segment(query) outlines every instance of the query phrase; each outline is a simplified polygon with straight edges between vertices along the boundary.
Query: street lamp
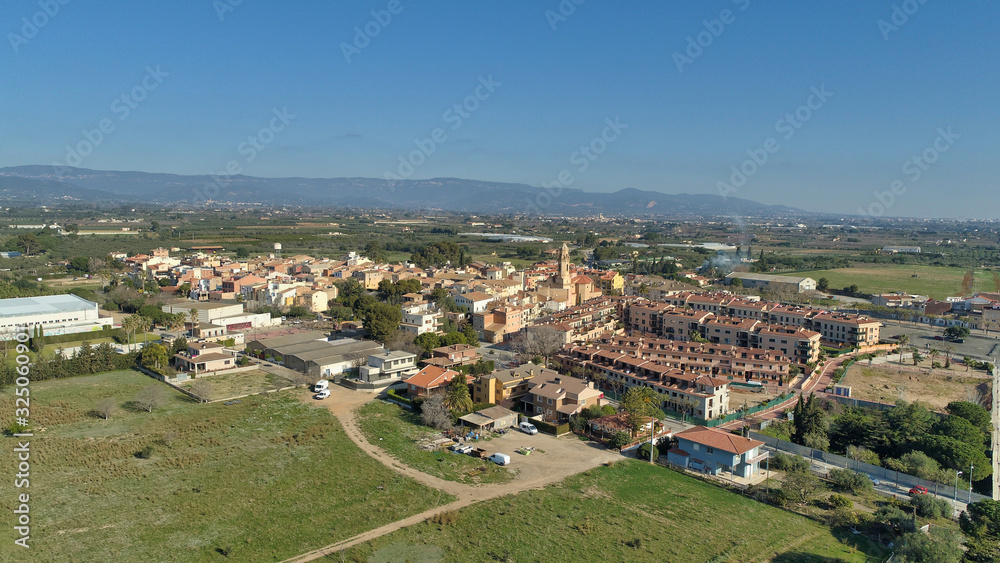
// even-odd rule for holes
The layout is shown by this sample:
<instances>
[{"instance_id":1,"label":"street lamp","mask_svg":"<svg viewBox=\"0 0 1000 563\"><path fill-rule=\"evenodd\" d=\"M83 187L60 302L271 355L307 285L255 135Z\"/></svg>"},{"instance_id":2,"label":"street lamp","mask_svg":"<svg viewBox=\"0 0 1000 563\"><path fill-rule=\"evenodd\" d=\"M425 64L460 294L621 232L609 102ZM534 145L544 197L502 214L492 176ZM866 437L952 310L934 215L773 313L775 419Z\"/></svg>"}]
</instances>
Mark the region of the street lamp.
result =
<instances>
[{"instance_id":1,"label":"street lamp","mask_svg":"<svg viewBox=\"0 0 1000 563\"><path fill-rule=\"evenodd\" d=\"M956 470L956 477L955 486L953 492L953 507L956 513L957 511L957 492L958 478L964 472Z\"/></svg>"},{"instance_id":2,"label":"street lamp","mask_svg":"<svg viewBox=\"0 0 1000 563\"><path fill-rule=\"evenodd\" d=\"M970 475L969 483L970 481L969 488L969 499L968 503L971 504L972 500L972 479L974 466L970 462L970 470L969 477Z\"/></svg>"}]
</instances>

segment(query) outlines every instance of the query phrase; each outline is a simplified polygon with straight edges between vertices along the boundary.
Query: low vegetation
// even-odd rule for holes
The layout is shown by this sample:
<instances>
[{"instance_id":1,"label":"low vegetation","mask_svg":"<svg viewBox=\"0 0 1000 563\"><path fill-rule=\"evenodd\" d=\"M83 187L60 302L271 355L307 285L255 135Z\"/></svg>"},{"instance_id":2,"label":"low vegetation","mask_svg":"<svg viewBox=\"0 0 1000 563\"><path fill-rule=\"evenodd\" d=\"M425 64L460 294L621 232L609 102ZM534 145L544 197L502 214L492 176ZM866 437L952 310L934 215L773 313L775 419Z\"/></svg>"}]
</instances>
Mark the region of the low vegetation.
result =
<instances>
[{"instance_id":1,"label":"low vegetation","mask_svg":"<svg viewBox=\"0 0 1000 563\"><path fill-rule=\"evenodd\" d=\"M396 474L357 448L327 409L313 408L283 393L250 397L232 405L198 403L138 372L122 371L31 383L32 418L36 429L44 427L44 437L32 440L31 492L33 520L31 561L119 561L146 558L157 561L240 561L276 561L302 553L452 500L448 497ZM135 396L154 382L165 391L165 401L147 412L134 403ZM0 548L0 561L24 560L24 549L6 541ZM0 413L6 421L13 417L13 388L0 392ZM94 409L110 398L118 411L106 419ZM14 458L6 455L0 465L7 474L14 473ZM10 515L14 496L5 494L0 507Z\"/></svg>"},{"instance_id":2,"label":"low vegetation","mask_svg":"<svg viewBox=\"0 0 1000 563\"><path fill-rule=\"evenodd\" d=\"M539 561L543 554L562 561L651 561L719 562L730 561L829 561L866 562L869 557L851 543L855 538L849 533L839 539L830 529L804 517L772 507L680 473L641 462L623 461L580 474L542 490L534 490L481 503L434 521L418 524L348 550L344 555L346 561L383 561L408 559L415 561Z\"/></svg>"}]
</instances>

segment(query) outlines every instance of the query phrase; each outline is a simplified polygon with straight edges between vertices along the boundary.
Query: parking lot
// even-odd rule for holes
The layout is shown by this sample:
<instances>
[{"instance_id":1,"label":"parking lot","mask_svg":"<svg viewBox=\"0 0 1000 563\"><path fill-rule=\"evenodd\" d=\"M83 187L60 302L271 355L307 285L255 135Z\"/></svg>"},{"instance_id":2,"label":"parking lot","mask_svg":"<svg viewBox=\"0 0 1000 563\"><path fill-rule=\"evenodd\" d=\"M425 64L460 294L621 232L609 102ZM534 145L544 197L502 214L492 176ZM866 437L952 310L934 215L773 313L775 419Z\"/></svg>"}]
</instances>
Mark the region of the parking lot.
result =
<instances>
[{"instance_id":1,"label":"parking lot","mask_svg":"<svg viewBox=\"0 0 1000 563\"><path fill-rule=\"evenodd\" d=\"M935 336L943 336L944 328L903 322L901 325L885 320L885 325L880 332L881 337L888 340L905 333L910 338L908 346L916 346L922 350L929 348L944 350L946 346L952 348L952 356L960 358L966 356L981 360L994 358L1000 350L1000 335L990 334L987 338L979 330L965 338L963 343L957 343L934 339Z\"/></svg>"},{"instance_id":2,"label":"parking lot","mask_svg":"<svg viewBox=\"0 0 1000 563\"><path fill-rule=\"evenodd\" d=\"M620 459L620 454L607 449L595 442L582 440L573 434L559 438L543 434L529 435L513 429L508 433L495 436L491 440L469 443L475 447L485 449L487 454L504 453L511 457L510 469L517 472L516 482L550 481L557 475L568 476L591 468L610 460ZM516 451L522 448L535 448L526 456Z\"/></svg>"}]
</instances>

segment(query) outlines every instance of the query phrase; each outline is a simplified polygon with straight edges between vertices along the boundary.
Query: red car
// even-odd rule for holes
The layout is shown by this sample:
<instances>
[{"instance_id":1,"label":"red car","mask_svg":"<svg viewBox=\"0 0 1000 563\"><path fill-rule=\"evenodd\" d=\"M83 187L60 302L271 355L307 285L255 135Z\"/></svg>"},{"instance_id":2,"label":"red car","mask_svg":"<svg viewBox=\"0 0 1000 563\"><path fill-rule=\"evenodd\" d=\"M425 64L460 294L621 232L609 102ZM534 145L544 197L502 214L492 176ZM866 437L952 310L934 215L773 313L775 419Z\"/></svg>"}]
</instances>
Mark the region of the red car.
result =
<instances>
[{"instance_id":1,"label":"red car","mask_svg":"<svg viewBox=\"0 0 1000 563\"><path fill-rule=\"evenodd\" d=\"M928 490L926 487L918 485L910 489L909 492L910 495L918 495L928 494Z\"/></svg>"}]
</instances>

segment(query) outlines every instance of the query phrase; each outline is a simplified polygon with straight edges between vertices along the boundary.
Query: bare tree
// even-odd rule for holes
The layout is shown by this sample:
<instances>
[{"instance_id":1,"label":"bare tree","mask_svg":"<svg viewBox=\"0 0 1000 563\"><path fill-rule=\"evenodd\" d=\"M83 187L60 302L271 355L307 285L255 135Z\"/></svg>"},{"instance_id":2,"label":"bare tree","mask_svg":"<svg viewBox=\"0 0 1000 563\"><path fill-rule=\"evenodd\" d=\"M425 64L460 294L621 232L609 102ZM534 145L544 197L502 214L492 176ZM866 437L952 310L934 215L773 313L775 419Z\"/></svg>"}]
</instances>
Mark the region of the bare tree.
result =
<instances>
[{"instance_id":1,"label":"bare tree","mask_svg":"<svg viewBox=\"0 0 1000 563\"><path fill-rule=\"evenodd\" d=\"M435 394L429 398L423 403L421 417L423 424L440 430L447 430L451 428L452 424L451 414L445 405L443 396L440 394Z\"/></svg>"},{"instance_id":2,"label":"bare tree","mask_svg":"<svg viewBox=\"0 0 1000 563\"><path fill-rule=\"evenodd\" d=\"M117 410L118 406L115 400L109 397L99 400L95 407L95 412L102 418L108 421Z\"/></svg>"},{"instance_id":3,"label":"bare tree","mask_svg":"<svg viewBox=\"0 0 1000 563\"><path fill-rule=\"evenodd\" d=\"M167 395L164 389L159 385L151 385L144 388L137 393L134 400L138 407L150 412L166 403Z\"/></svg>"},{"instance_id":4,"label":"bare tree","mask_svg":"<svg viewBox=\"0 0 1000 563\"><path fill-rule=\"evenodd\" d=\"M523 362L538 356L542 356L548 362L552 355L562 348L564 341L563 333L554 327L544 325L528 328L511 341L511 350L518 355Z\"/></svg>"},{"instance_id":5,"label":"bare tree","mask_svg":"<svg viewBox=\"0 0 1000 563\"><path fill-rule=\"evenodd\" d=\"M197 379L192 383L188 389L188 391L200 398L204 402L208 402L214 399L216 394L215 391L215 386L203 379Z\"/></svg>"}]
</instances>

